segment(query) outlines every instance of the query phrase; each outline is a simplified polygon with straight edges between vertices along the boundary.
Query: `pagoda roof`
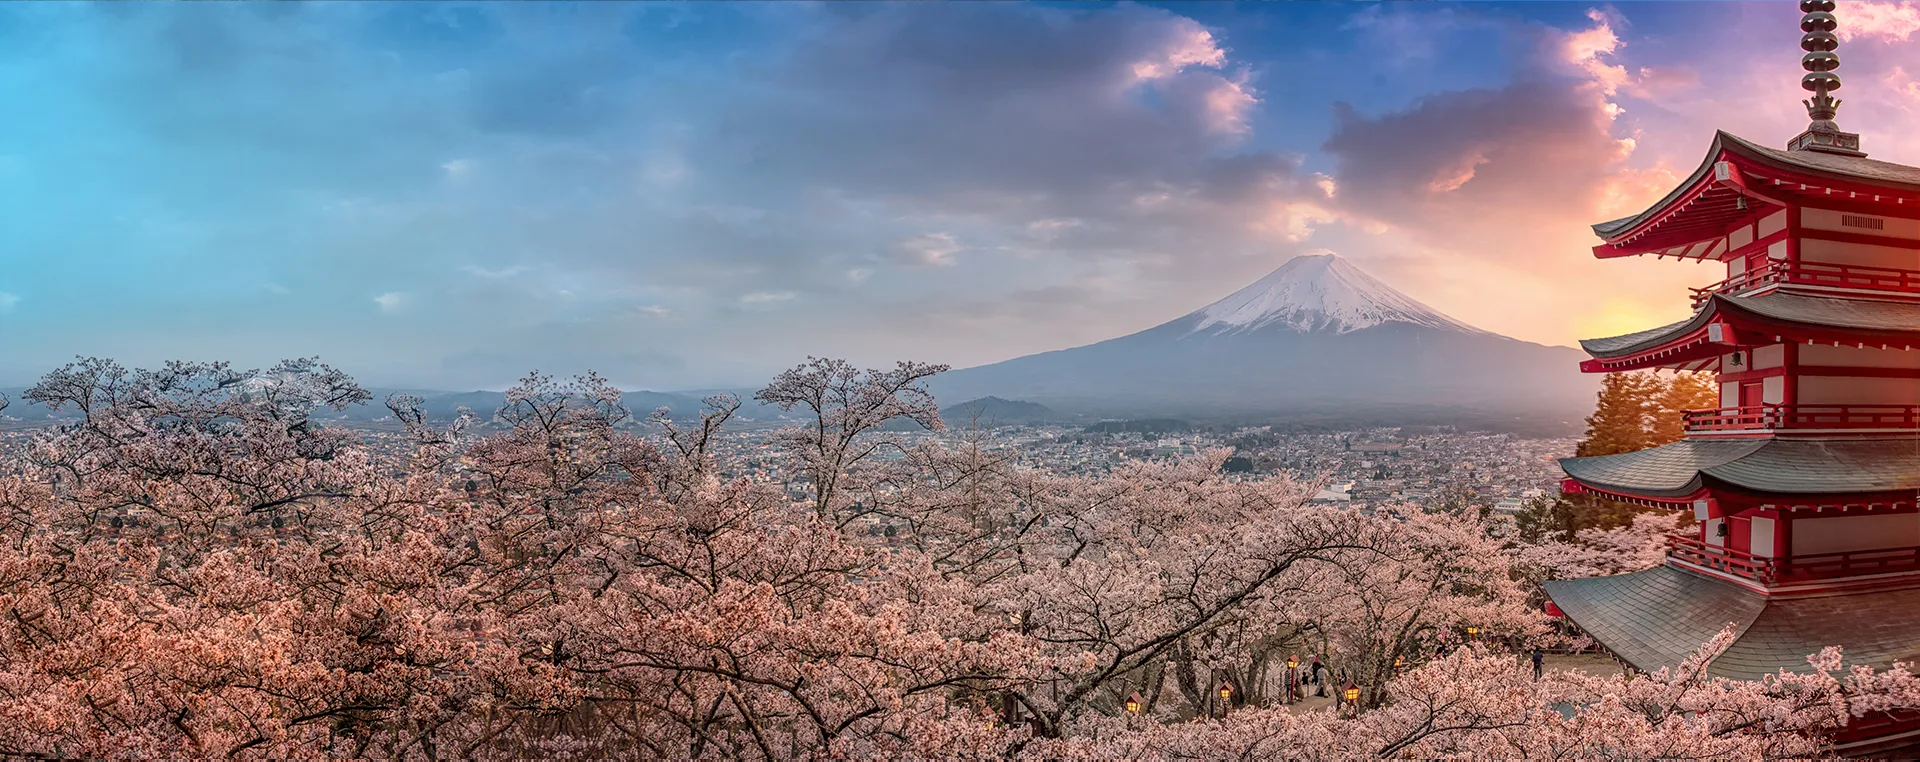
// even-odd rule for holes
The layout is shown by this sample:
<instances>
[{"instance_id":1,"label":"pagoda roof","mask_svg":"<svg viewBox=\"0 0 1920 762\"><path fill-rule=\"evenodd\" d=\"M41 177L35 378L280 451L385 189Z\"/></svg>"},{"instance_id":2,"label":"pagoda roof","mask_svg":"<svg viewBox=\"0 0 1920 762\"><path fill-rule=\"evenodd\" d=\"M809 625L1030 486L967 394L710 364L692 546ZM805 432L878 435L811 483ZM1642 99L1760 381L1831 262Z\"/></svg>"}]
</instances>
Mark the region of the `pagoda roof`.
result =
<instances>
[{"instance_id":1,"label":"pagoda roof","mask_svg":"<svg viewBox=\"0 0 1920 762\"><path fill-rule=\"evenodd\" d=\"M1837 333L1852 338L1909 346L1920 345L1920 302L1858 299L1802 294L1783 289L1752 296L1713 295L1688 319L1636 333L1580 341L1582 348L1595 358L1618 358L1645 352L1704 333L1709 324L1720 321L1767 335L1777 332L1792 334L1797 338L1828 340Z\"/></svg>"},{"instance_id":2,"label":"pagoda roof","mask_svg":"<svg viewBox=\"0 0 1920 762\"><path fill-rule=\"evenodd\" d=\"M1715 164L1723 159L1735 161L1751 168L1763 168L1798 177L1880 187L1898 194L1920 193L1920 168L1859 157L1812 151L1791 151L1766 147L1723 131L1717 132L1702 162L1686 180L1655 204L1638 214L1592 225L1592 229L1601 238L1611 240L1661 216L1674 204L1697 195L1696 188L1713 178Z\"/></svg>"},{"instance_id":3,"label":"pagoda roof","mask_svg":"<svg viewBox=\"0 0 1920 762\"><path fill-rule=\"evenodd\" d=\"M1789 495L1855 495L1920 489L1920 437L1815 440L1795 439L1689 439L1654 448L1612 455L1560 459L1561 469L1578 482L1604 492L1652 498L1685 498L1710 488L1728 488L1751 493Z\"/></svg>"},{"instance_id":4,"label":"pagoda roof","mask_svg":"<svg viewBox=\"0 0 1920 762\"><path fill-rule=\"evenodd\" d=\"M1581 347L1594 357L1612 357L1630 354L1641 350L1655 347L1704 327L1707 321L1701 319L1705 311L1699 311L1691 318L1661 326L1632 333L1609 337L1579 340Z\"/></svg>"},{"instance_id":5,"label":"pagoda roof","mask_svg":"<svg viewBox=\"0 0 1920 762\"><path fill-rule=\"evenodd\" d=\"M1795 597L1771 596L1668 565L1624 575L1543 582L1545 592L1570 619L1614 654L1645 672L1678 665L1728 624L1735 628L1737 640L1708 666L1709 675L1752 681L1779 671L1811 672L1807 657L1828 646L1842 646L1845 663L1883 669L1896 662L1920 661L1920 587Z\"/></svg>"}]
</instances>

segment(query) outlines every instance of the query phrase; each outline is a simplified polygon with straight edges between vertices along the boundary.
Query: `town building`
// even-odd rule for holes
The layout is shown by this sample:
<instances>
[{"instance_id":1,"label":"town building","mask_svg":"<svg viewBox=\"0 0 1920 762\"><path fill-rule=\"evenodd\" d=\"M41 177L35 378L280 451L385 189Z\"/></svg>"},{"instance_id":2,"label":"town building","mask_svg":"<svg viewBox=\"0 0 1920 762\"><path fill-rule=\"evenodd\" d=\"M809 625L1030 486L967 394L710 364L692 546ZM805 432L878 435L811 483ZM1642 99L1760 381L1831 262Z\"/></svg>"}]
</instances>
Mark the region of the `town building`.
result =
<instances>
[{"instance_id":1,"label":"town building","mask_svg":"<svg viewBox=\"0 0 1920 762\"><path fill-rule=\"evenodd\" d=\"M1715 372L1720 386L1719 409L1688 412L1685 440L1639 452L1562 460L1566 491L1693 512L1697 525L1670 540L1667 564L1634 574L1546 583L1554 607L1619 658L1646 672L1678 663L1731 622L1738 638L1709 668L1713 675L1752 680L1779 670L1807 671L1807 656L1831 644L1843 647L1847 663L1881 668L1920 660L1920 324L1920 168L1866 158L1859 136L1836 126L1837 44L1832 0L1802 0L1809 127L1781 150L1718 132L1701 164L1682 185L1641 214L1596 225L1599 258L1648 255L1723 262L1727 278L1694 292L1691 318L1631 334L1584 341L1589 373L1663 369ZM1855 722L1833 739L1842 754L1880 753L1920 742L1920 717L1882 715Z\"/></svg>"}]
</instances>

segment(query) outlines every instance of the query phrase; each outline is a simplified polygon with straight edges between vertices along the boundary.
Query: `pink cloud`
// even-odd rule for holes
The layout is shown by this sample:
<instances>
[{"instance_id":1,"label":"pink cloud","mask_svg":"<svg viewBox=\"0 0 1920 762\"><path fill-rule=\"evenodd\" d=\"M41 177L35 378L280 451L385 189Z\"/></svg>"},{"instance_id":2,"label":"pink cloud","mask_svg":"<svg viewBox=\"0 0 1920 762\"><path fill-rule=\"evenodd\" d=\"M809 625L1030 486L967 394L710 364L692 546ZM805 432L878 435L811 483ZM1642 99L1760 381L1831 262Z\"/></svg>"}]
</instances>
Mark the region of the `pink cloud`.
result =
<instances>
[{"instance_id":1,"label":"pink cloud","mask_svg":"<svg viewBox=\"0 0 1920 762\"><path fill-rule=\"evenodd\" d=\"M1659 200L1682 180L1685 173L1663 165L1645 169L1622 167L1604 177L1595 206L1597 216L1595 220L1615 219L1637 213Z\"/></svg>"},{"instance_id":2,"label":"pink cloud","mask_svg":"<svg viewBox=\"0 0 1920 762\"><path fill-rule=\"evenodd\" d=\"M1699 73L1691 68L1679 66L1641 67L1636 70L1628 89L1629 94L1643 99L1664 99L1698 89L1702 83Z\"/></svg>"},{"instance_id":3,"label":"pink cloud","mask_svg":"<svg viewBox=\"0 0 1920 762\"><path fill-rule=\"evenodd\" d=\"M1599 85L1603 93L1610 96L1632 81L1632 77L1624 66L1602 60L1602 56L1610 58L1623 46L1614 29L1613 16L1594 8L1586 14L1595 24L1592 28L1561 33L1558 37L1560 61L1574 68Z\"/></svg>"},{"instance_id":4,"label":"pink cloud","mask_svg":"<svg viewBox=\"0 0 1920 762\"><path fill-rule=\"evenodd\" d=\"M1484 151L1462 156L1454 166L1443 168L1439 174L1427 184L1428 190L1437 193L1451 192L1457 190L1473 179L1476 169L1489 161Z\"/></svg>"},{"instance_id":5,"label":"pink cloud","mask_svg":"<svg viewBox=\"0 0 1920 762\"><path fill-rule=\"evenodd\" d=\"M1889 42L1904 42L1920 30L1920 3L1909 0L1887 2L1874 0L1860 2L1847 2L1840 5L1835 15L1841 20L1837 33L1843 41L1858 38L1882 38Z\"/></svg>"},{"instance_id":6,"label":"pink cloud","mask_svg":"<svg viewBox=\"0 0 1920 762\"><path fill-rule=\"evenodd\" d=\"M1242 136L1250 131L1249 114L1257 104L1255 93L1246 85L1245 77L1233 80L1219 79L1208 92L1205 99L1205 111L1210 126L1217 132Z\"/></svg>"},{"instance_id":7,"label":"pink cloud","mask_svg":"<svg viewBox=\"0 0 1920 762\"><path fill-rule=\"evenodd\" d=\"M1219 69L1226 61L1226 52L1220 48L1211 33L1197 22L1179 16L1172 21L1179 28L1167 37L1165 44L1151 51L1131 65L1134 78L1141 81L1165 79L1195 66Z\"/></svg>"},{"instance_id":8,"label":"pink cloud","mask_svg":"<svg viewBox=\"0 0 1920 762\"><path fill-rule=\"evenodd\" d=\"M1910 102L1901 104L1903 108L1910 109L1920 106L1920 82L1906 72L1903 67L1895 66L1882 78L1882 83L1896 94L1903 96Z\"/></svg>"}]
</instances>

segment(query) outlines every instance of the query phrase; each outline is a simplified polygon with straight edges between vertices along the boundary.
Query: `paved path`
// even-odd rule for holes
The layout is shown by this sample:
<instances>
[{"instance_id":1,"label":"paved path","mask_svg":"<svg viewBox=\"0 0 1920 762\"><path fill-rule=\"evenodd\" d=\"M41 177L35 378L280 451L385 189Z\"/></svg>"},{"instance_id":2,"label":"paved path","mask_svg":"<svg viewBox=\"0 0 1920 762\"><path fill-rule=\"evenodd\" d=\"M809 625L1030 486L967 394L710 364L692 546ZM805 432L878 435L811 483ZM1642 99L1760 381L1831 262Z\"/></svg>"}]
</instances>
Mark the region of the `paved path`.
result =
<instances>
[{"instance_id":1,"label":"paved path","mask_svg":"<svg viewBox=\"0 0 1920 762\"><path fill-rule=\"evenodd\" d=\"M1544 666L1547 671L1561 671L1565 670L1578 671L1597 676L1620 676L1624 674L1623 669L1619 663L1610 657L1594 653L1585 654L1550 654L1545 657Z\"/></svg>"},{"instance_id":2,"label":"paved path","mask_svg":"<svg viewBox=\"0 0 1920 762\"><path fill-rule=\"evenodd\" d=\"M1595 653L1580 654L1548 654L1544 660L1544 668L1548 671L1578 671L1597 676L1621 676L1623 672L1620 664L1610 657ZM1312 687L1307 688L1307 698L1289 705L1288 709L1295 712L1313 711L1334 708L1333 687L1329 686L1329 697L1323 698L1314 696ZM1515 657L1524 663L1528 656L1521 653Z\"/></svg>"}]
</instances>

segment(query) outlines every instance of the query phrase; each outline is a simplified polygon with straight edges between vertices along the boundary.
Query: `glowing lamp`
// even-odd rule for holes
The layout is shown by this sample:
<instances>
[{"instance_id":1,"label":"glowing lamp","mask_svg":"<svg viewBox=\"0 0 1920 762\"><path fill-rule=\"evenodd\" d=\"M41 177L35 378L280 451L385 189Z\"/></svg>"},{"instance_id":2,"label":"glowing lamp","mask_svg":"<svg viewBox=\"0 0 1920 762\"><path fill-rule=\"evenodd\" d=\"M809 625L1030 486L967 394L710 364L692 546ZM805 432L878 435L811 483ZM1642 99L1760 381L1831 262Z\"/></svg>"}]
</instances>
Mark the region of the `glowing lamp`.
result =
<instances>
[{"instance_id":1,"label":"glowing lamp","mask_svg":"<svg viewBox=\"0 0 1920 762\"><path fill-rule=\"evenodd\" d=\"M1143 705L1140 695L1134 691L1127 699L1124 706L1126 711L1133 714L1137 714L1142 711Z\"/></svg>"},{"instance_id":2,"label":"glowing lamp","mask_svg":"<svg viewBox=\"0 0 1920 762\"><path fill-rule=\"evenodd\" d=\"M1229 701L1233 690L1229 685L1223 684L1218 691L1223 702Z\"/></svg>"},{"instance_id":3,"label":"glowing lamp","mask_svg":"<svg viewBox=\"0 0 1920 762\"><path fill-rule=\"evenodd\" d=\"M1289 669L1297 668L1299 661L1297 655L1290 655L1288 658L1286 663Z\"/></svg>"},{"instance_id":4,"label":"glowing lamp","mask_svg":"<svg viewBox=\"0 0 1920 762\"><path fill-rule=\"evenodd\" d=\"M1472 626L1466 627L1466 632L1469 637L1475 636L1479 634L1480 630L1478 627Z\"/></svg>"},{"instance_id":5,"label":"glowing lamp","mask_svg":"<svg viewBox=\"0 0 1920 762\"><path fill-rule=\"evenodd\" d=\"M1351 702L1356 702L1360 694L1360 689L1355 685L1350 683L1343 691L1343 695L1346 701Z\"/></svg>"}]
</instances>

